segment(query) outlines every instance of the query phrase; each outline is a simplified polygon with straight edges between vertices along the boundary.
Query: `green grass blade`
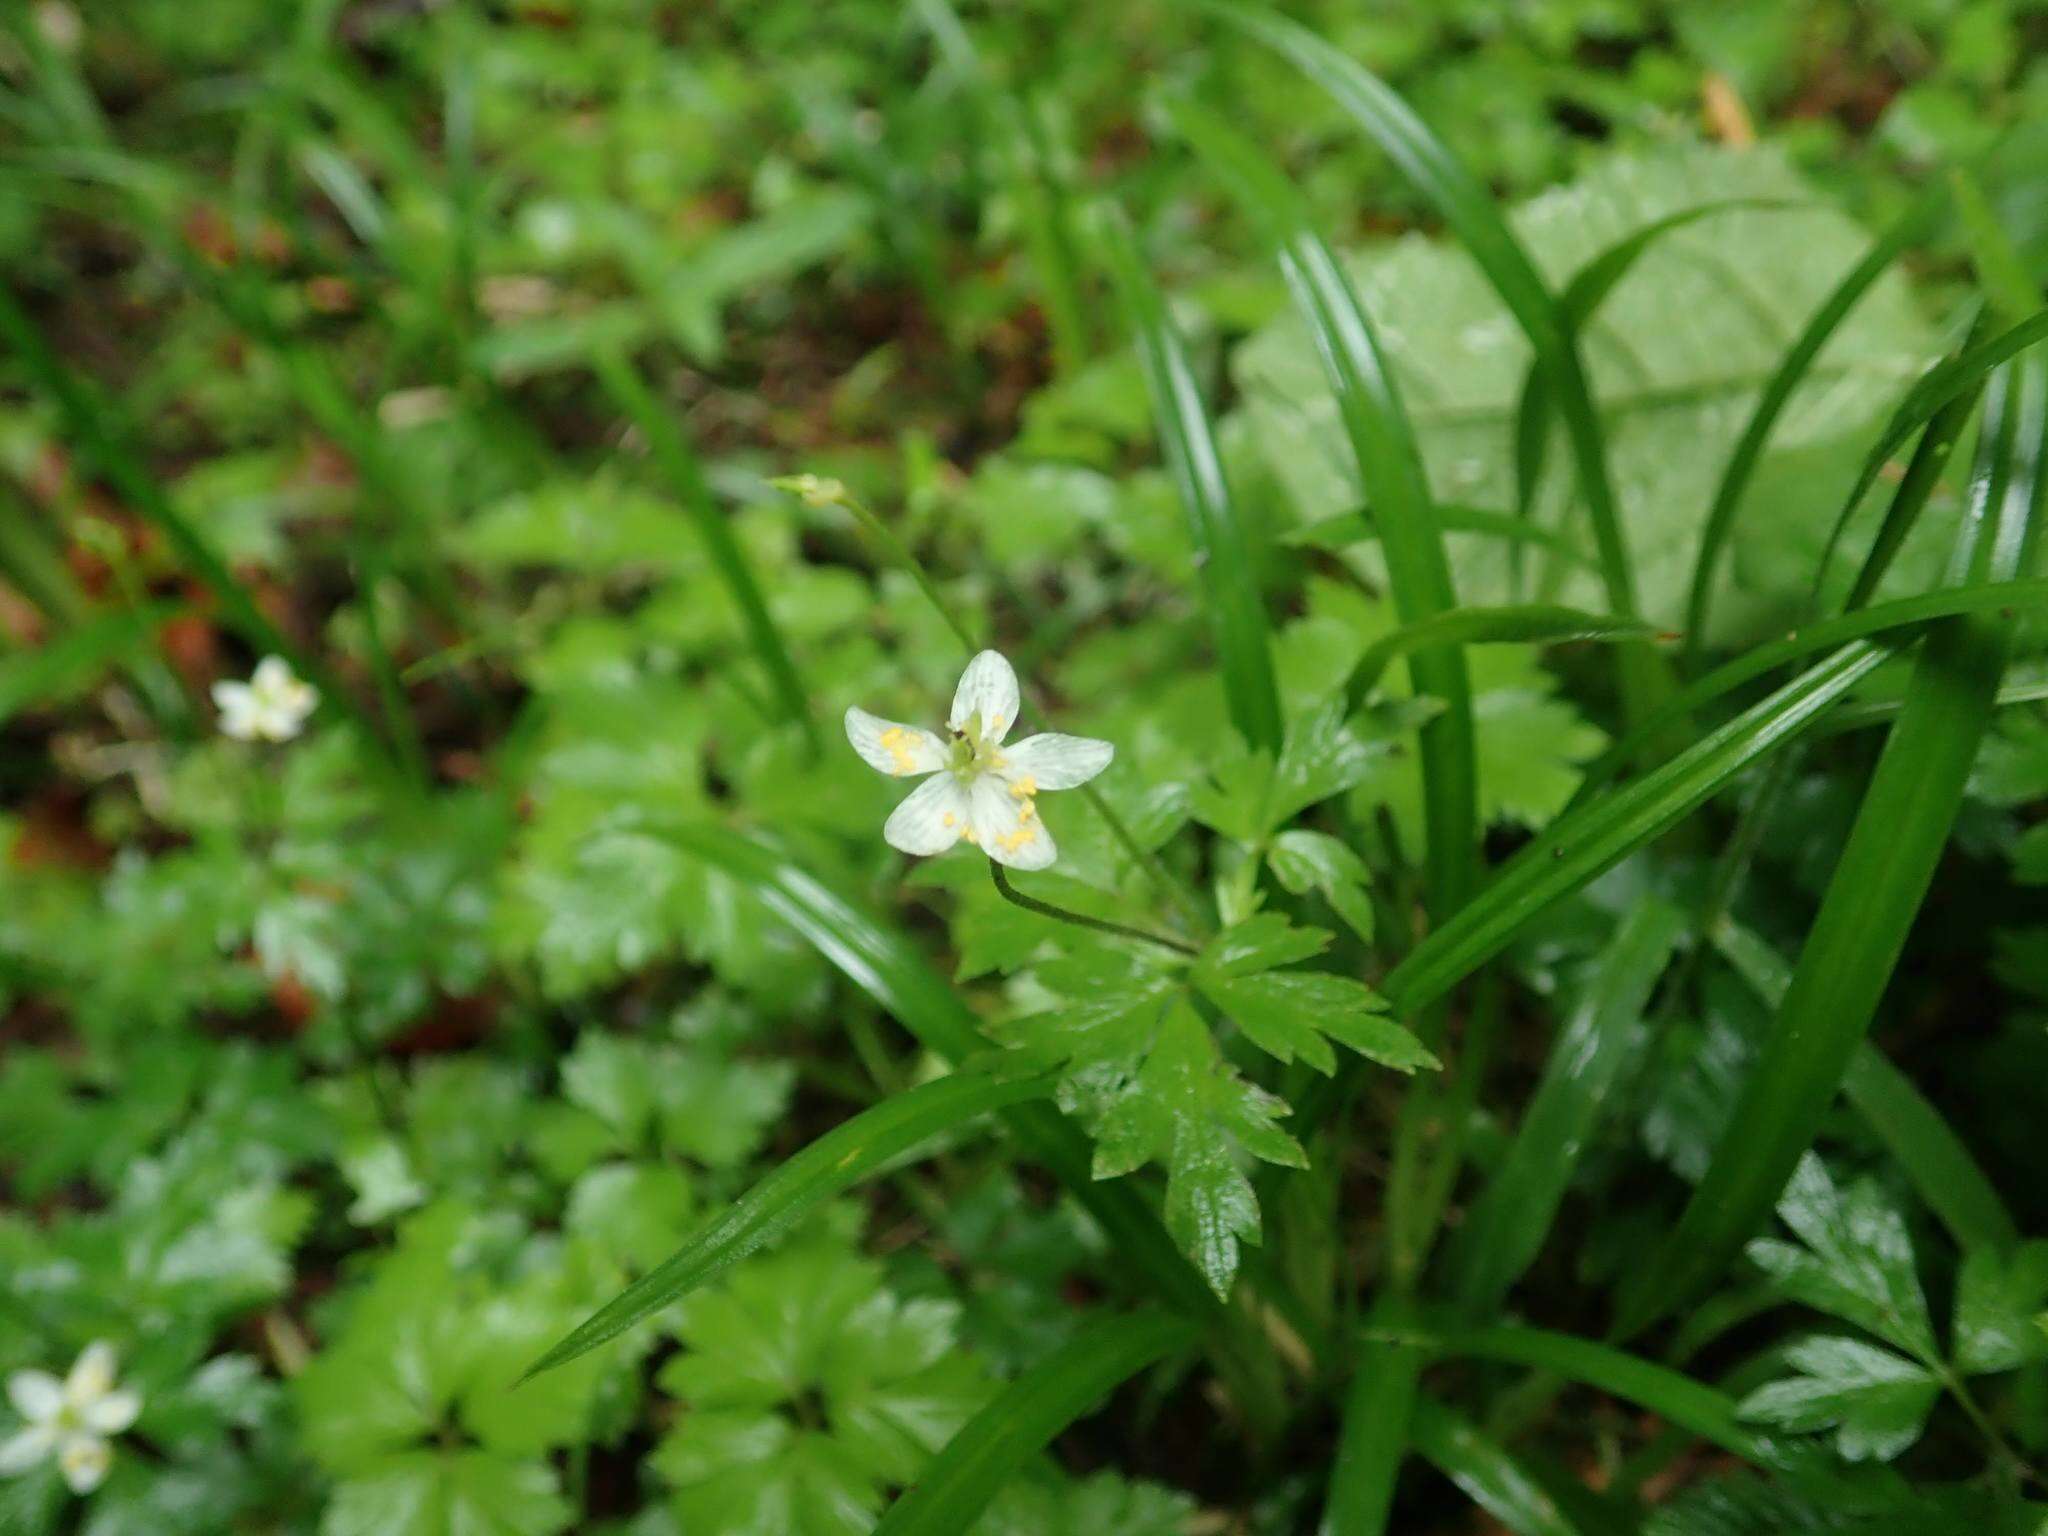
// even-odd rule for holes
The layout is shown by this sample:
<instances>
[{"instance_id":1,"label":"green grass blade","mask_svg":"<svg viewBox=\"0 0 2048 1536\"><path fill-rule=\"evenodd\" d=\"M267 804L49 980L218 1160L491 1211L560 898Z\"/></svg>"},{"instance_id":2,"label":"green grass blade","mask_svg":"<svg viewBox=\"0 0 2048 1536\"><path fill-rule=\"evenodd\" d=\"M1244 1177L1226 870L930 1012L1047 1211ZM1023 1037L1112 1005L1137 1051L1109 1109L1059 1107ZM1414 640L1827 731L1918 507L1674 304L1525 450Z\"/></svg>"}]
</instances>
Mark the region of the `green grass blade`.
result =
<instances>
[{"instance_id":1,"label":"green grass blade","mask_svg":"<svg viewBox=\"0 0 2048 1536\"><path fill-rule=\"evenodd\" d=\"M1890 656L1887 647L1865 642L1843 648L1657 769L1562 818L1505 864L1490 884L1448 922L1425 937L1381 982L1380 991L1403 1013L1427 1007L1500 950L1527 921L1672 826L1750 766L1792 740Z\"/></svg>"},{"instance_id":2,"label":"green grass blade","mask_svg":"<svg viewBox=\"0 0 2048 1536\"><path fill-rule=\"evenodd\" d=\"M664 835L744 884L854 983L905 1026L928 1050L957 1065L987 1048L973 1016L950 987L900 934L863 912L780 851L745 836L716 827L700 825L665 830ZM1033 1155L1045 1162L1105 1229L1121 1254L1176 1308L1209 1318L1221 1311L1206 1284L1182 1255L1153 1210L1124 1182L1096 1183L1088 1141L1050 1107L1025 1103L1008 1110L1007 1117Z\"/></svg>"},{"instance_id":3,"label":"green grass blade","mask_svg":"<svg viewBox=\"0 0 2048 1536\"><path fill-rule=\"evenodd\" d=\"M1284 276L1316 342L1380 530L1394 605L1404 623L1413 624L1450 611L1456 602L1418 447L1369 319L1336 259L1311 226L1295 192L1265 158L1216 116L1182 99L1170 104L1175 125L1204 161L1223 179L1278 250ZM1469 682L1464 655L1455 645L1419 649L1409 662L1417 692L1439 699L1445 708L1420 731L1425 797L1426 860L1431 911L1440 919L1460 906L1476 879L1477 831L1476 765Z\"/></svg>"},{"instance_id":4,"label":"green grass blade","mask_svg":"<svg viewBox=\"0 0 2048 1536\"><path fill-rule=\"evenodd\" d=\"M1767 382L1724 469L1709 510L1690 579L1685 620L1688 651L1695 653L1704 642L1716 572L1759 460L1780 414L1832 335L1870 287L1907 247L1924 238L1945 199L1937 188L1920 198L1876 241L1860 263L1846 275L1812 315Z\"/></svg>"},{"instance_id":5,"label":"green grass blade","mask_svg":"<svg viewBox=\"0 0 2048 1536\"><path fill-rule=\"evenodd\" d=\"M1520 521L1513 513L1438 503L1434 509L1438 524L1446 533L1471 533L1539 547L1558 561L1591 570L1595 562L1556 531ZM1380 533L1368 509L1324 519L1284 534L1280 541L1288 546L1335 550L1352 545L1377 541Z\"/></svg>"},{"instance_id":6,"label":"green grass blade","mask_svg":"<svg viewBox=\"0 0 2048 1536\"><path fill-rule=\"evenodd\" d=\"M1588 802L1658 730L1794 660L1852 642L1880 639L1892 647L1909 642L1914 632L1936 621L1965 615L2000 615L2048 604L2048 578L1946 588L1874 606L1798 628L1784 639L1749 650L1686 687L1587 766L1574 803Z\"/></svg>"},{"instance_id":7,"label":"green grass blade","mask_svg":"<svg viewBox=\"0 0 2048 1536\"><path fill-rule=\"evenodd\" d=\"M296 673L319 688L322 708L351 718L370 746L381 749L386 767L396 767L388 739L319 657L298 647L264 615L256 603L194 526L182 516L142 462L111 405L60 360L8 286L0 285L0 336L25 365L32 379L51 396L88 462L134 511L159 531L180 562L218 602L223 620L253 651L286 657Z\"/></svg>"},{"instance_id":8,"label":"green grass blade","mask_svg":"<svg viewBox=\"0 0 2048 1536\"><path fill-rule=\"evenodd\" d=\"M1400 1469L1409 1448L1409 1423L1425 1358L1420 1350L1395 1342L1369 1344L1361 1352L1344 1404L1331 1480L1318 1536L1380 1536L1386 1529ZM1381 1307L1377 1320L1396 1329L1410 1322L1409 1304L1389 1298Z\"/></svg>"},{"instance_id":9,"label":"green grass blade","mask_svg":"<svg viewBox=\"0 0 2048 1536\"><path fill-rule=\"evenodd\" d=\"M801 728L814 753L821 749L821 737L799 674L729 524L715 502L695 455L669 411L662 408L629 358L618 349L599 349L592 360L598 379L612 399L646 437L652 455L699 534L711 560L739 612L750 643L787 718Z\"/></svg>"},{"instance_id":10,"label":"green grass blade","mask_svg":"<svg viewBox=\"0 0 2048 1536\"><path fill-rule=\"evenodd\" d=\"M1162 1312L1101 1318L1023 1374L958 1431L875 1527L875 1536L955 1536L971 1530L988 1504L1013 1475L1109 1392L1160 1359L1193 1343L1195 1333L1186 1321Z\"/></svg>"},{"instance_id":11,"label":"green grass blade","mask_svg":"<svg viewBox=\"0 0 2048 1536\"><path fill-rule=\"evenodd\" d=\"M1846 610L1862 609L1870 600L1926 508L1976 408L1982 391L1981 381L1962 390L1933 414L1917 442L1880 526L1841 606ZM1981 313L1969 336L1976 340L1987 316Z\"/></svg>"},{"instance_id":12,"label":"green grass blade","mask_svg":"<svg viewBox=\"0 0 2048 1536\"><path fill-rule=\"evenodd\" d=\"M1555 605L1527 604L1455 609L1403 626L1372 643L1356 662L1345 689L1354 705L1365 700L1390 664L1417 651L1441 646L1510 643L1554 644L1578 641L1608 642L1643 639L1657 634L1655 627L1639 619L1613 617Z\"/></svg>"},{"instance_id":13,"label":"green grass blade","mask_svg":"<svg viewBox=\"0 0 2048 1536\"><path fill-rule=\"evenodd\" d=\"M1821 563L1823 576L1856 509L1890 457L1949 403L1980 384L1993 370L2048 336L2048 311L2044 311L1935 365L1910 388L1867 457L1831 532Z\"/></svg>"},{"instance_id":14,"label":"green grass blade","mask_svg":"<svg viewBox=\"0 0 2048 1536\"><path fill-rule=\"evenodd\" d=\"M130 657L148 644L157 628L186 609L182 603L165 601L134 608L94 613L35 648L0 657L0 727L16 714L46 698L89 684L109 665Z\"/></svg>"},{"instance_id":15,"label":"green grass blade","mask_svg":"<svg viewBox=\"0 0 2048 1536\"><path fill-rule=\"evenodd\" d=\"M1277 755L1281 746L1282 714L1272 666L1269 626L1252 553L1252 541L1237 508L1186 348L1120 214L1107 205L1096 225L1142 361L1162 451L1185 510L1233 724L1252 747Z\"/></svg>"},{"instance_id":16,"label":"green grass blade","mask_svg":"<svg viewBox=\"0 0 2048 1536\"><path fill-rule=\"evenodd\" d=\"M1638 612L1633 573L1606 466L1604 438L1583 365L1554 298L1487 190L1398 95L1368 70L1307 29L1264 8L1231 0L1201 0L1201 6L1285 57L1323 88L1439 212L1488 278L1532 344L1540 367L1548 371L1574 454L1578 480L1592 522L1610 609L1627 616Z\"/></svg>"},{"instance_id":17,"label":"green grass blade","mask_svg":"<svg viewBox=\"0 0 2048 1536\"><path fill-rule=\"evenodd\" d=\"M1541 1249L1584 1149L1632 1050L1644 1007L1685 928L1684 913L1668 903L1649 899L1633 907L1618 927L1554 1043L1541 1078L1504 1161L1469 1214L1448 1257L1451 1288L1462 1306L1476 1316L1491 1312Z\"/></svg>"},{"instance_id":18,"label":"green grass blade","mask_svg":"<svg viewBox=\"0 0 2048 1536\"><path fill-rule=\"evenodd\" d=\"M1842 1082L1843 1094L1899 1164L1918 1193L1966 1252L1982 1247L2004 1252L2019 1243L2019 1229L1995 1188L1957 1133L1910 1079L1867 1040L1856 1048ZM1711 936L1716 948L1774 1010L1781 1004L1793 974L1790 963L1758 935L1725 918Z\"/></svg>"},{"instance_id":19,"label":"green grass blade","mask_svg":"<svg viewBox=\"0 0 2048 1536\"><path fill-rule=\"evenodd\" d=\"M2011 621L1962 616L1934 625L1920 649L1906 693L1763 1050L1750 1072L1723 1140L1673 1232L1622 1302L1617 1330L1626 1337L1691 1299L1713 1281L1767 1214L1800 1155L1810 1144L1872 1020L1949 836L1977 750L1992 717L2011 639ZM1958 549L1959 577L2009 576L2028 556L2042 491L2044 416L2048 416L2048 366L2038 357L1994 383L1987 405L1971 508Z\"/></svg>"},{"instance_id":20,"label":"green grass blade","mask_svg":"<svg viewBox=\"0 0 2048 1536\"><path fill-rule=\"evenodd\" d=\"M1558 308L1568 344L1575 349L1594 313L1644 253L1661 237L1705 218L1736 210L1792 206L1780 199L1740 198L1710 201L1656 219L1620 239L1579 268L1558 297ZM1515 410L1514 447L1516 518L1529 522L1543 474L1555 404L1551 372L1532 365L1525 377ZM1518 594L1522 586L1522 548L1510 550L1511 590Z\"/></svg>"},{"instance_id":21,"label":"green grass blade","mask_svg":"<svg viewBox=\"0 0 2048 1536\"><path fill-rule=\"evenodd\" d=\"M1756 1466L1775 1466L1768 1442L1743 1425L1732 1397L1669 1366L1606 1345L1563 1333L1516 1325L1466 1326L1449 1324L1411 1328L1391 1337L1445 1355L1525 1365L1630 1402Z\"/></svg>"},{"instance_id":22,"label":"green grass blade","mask_svg":"<svg viewBox=\"0 0 2048 1536\"><path fill-rule=\"evenodd\" d=\"M541 1356L525 1373L524 1380L590 1352L705 1283L795 1226L808 1212L924 1143L985 1114L1048 1096L1054 1084L1049 1076L1009 1076L970 1070L934 1080L890 1097L835 1127L778 1166L739 1198L719 1211L671 1257L636 1281Z\"/></svg>"},{"instance_id":23,"label":"green grass blade","mask_svg":"<svg viewBox=\"0 0 2048 1536\"><path fill-rule=\"evenodd\" d=\"M1584 1527L1570 1518L1546 1489L1513 1456L1464 1417L1439 1402L1426 1397L1417 1400L1410 1423L1416 1449L1492 1517L1518 1536L1588 1536Z\"/></svg>"}]
</instances>

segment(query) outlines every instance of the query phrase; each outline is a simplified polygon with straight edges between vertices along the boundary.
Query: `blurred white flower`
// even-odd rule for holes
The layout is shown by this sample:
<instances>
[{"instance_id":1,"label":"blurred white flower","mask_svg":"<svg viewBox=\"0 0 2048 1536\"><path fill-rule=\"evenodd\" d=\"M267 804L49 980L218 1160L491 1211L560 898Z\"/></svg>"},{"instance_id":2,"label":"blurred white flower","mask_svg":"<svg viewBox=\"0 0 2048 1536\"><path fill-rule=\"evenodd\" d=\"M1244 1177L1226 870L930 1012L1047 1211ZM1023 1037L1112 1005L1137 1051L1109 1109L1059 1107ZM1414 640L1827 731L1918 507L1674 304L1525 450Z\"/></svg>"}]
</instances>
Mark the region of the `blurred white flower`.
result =
<instances>
[{"instance_id":1,"label":"blurred white flower","mask_svg":"<svg viewBox=\"0 0 2048 1536\"><path fill-rule=\"evenodd\" d=\"M297 736L318 702L318 691L295 676L287 662L281 657L269 656L260 660L249 682L217 681L211 694L220 713L220 727L224 734L239 740L287 741Z\"/></svg>"},{"instance_id":2,"label":"blurred white flower","mask_svg":"<svg viewBox=\"0 0 2048 1536\"><path fill-rule=\"evenodd\" d=\"M919 727L884 720L857 708L849 708L844 719L850 742L867 763L891 777L936 774L901 803L885 824L884 837L895 849L920 856L941 853L963 838L999 863L1022 869L1043 869L1055 860L1057 848L1039 818L1035 798L1040 792L1076 787L1095 777L1112 762L1114 747L1105 741L1060 734L1038 734L1005 749L1003 741L1019 710L1019 686L1010 662L991 649L973 657L960 680L948 719L950 742Z\"/></svg>"},{"instance_id":3,"label":"blurred white flower","mask_svg":"<svg viewBox=\"0 0 2048 1536\"><path fill-rule=\"evenodd\" d=\"M808 508L822 509L842 504L848 499L847 487L838 479L806 473L797 475L772 478L768 483L773 487L796 495Z\"/></svg>"},{"instance_id":4,"label":"blurred white flower","mask_svg":"<svg viewBox=\"0 0 2048 1536\"><path fill-rule=\"evenodd\" d=\"M63 1381L45 1371L30 1369L15 1372L7 1379L7 1394L25 1426L0 1443L0 1476L19 1476L53 1456L67 1485L78 1495L89 1493L105 1479L112 1460L111 1439L132 1426L143 1407L140 1393L116 1386L116 1357L111 1345L101 1340L86 1346Z\"/></svg>"}]
</instances>

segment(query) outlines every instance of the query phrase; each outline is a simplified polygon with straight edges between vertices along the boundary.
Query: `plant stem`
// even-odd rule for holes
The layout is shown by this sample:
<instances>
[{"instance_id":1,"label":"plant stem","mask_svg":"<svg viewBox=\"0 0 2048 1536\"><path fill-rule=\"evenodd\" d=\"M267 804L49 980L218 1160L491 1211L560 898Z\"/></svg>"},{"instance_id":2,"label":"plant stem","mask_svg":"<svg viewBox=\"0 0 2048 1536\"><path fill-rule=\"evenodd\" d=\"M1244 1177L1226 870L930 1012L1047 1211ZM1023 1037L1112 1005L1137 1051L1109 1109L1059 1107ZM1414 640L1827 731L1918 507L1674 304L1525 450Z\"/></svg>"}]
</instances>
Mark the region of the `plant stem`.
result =
<instances>
[{"instance_id":1,"label":"plant stem","mask_svg":"<svg viewBox=\"0 0 2048 1536\"><path fill-rule=\"evenodd\" d=\"M1190 958L1198 953L1194 947L1174 938L1066 909L1024 894L1012 886L1002 865L991 859L990 866L994 885L1002 896L1014 904L1042 916L1126 938L1132 938L1171 950Z\"/></svg>"}]
</instances>

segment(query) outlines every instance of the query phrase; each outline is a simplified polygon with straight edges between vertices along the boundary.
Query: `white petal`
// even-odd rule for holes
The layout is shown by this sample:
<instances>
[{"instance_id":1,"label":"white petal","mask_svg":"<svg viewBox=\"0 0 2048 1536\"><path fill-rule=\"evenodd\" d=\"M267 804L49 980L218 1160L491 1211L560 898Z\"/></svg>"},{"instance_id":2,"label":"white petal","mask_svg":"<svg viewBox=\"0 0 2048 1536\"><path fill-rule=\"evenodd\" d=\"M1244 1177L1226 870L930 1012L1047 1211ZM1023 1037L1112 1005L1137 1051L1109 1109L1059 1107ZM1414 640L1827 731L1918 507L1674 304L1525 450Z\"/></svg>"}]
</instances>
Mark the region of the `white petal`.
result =
<instances>
[{"instance_id":1,"label":"white petal","mask_svg":"<svg viewBox=\"0 0 2048 1536\"><path fill-rule=\"evenodd\" d=\"M0 1442L0 1477L11 1477L27 1471L48 1457L56 1447L57 1436L54 1430L44 1424L33 1424Z\"/></svg>"},{"instance_id":2,"label":"white petal","mask_svg":"<svg viewBox=\"0 0 2048 1536\"><path fill-rule=\"evenodd\" d=\"M1034 791L1069 789L1090 781L1111 764L1115 747L1107 741L1055 733L1037 734L1003 751L1003 774L1014 781L1030 780Z\"/></svg>"},{"instance_id":3,"label":"white petal","mask_svg":"<svg viewBox=\"0 0 2048 1536\"><path fill-rule=\"evenodd\" d=\"M42 1370L26 1369L13 1372L7 1380L7 1395L18 1413L32 1424L53 1418L61 1409L64 1399L64 1385L53 1375Z\"/></svg>"},{"instance_id":4,"label":"white petal","mask_svg":"<svg viewBox=\"0 0 2048 1536\"><path fill-rule=\"evenodd\" d=\"M904 852L919 855L931 855L947 851L969 828L969 800L955 776L949 773L927 780L899 805L884 825L883 836L890 845Z\"/></svg>"},{"instance_id":5,"label":"white petal","mask_svg":"<svg viewBox=\"0 0 2048 1536\"><path fill-rule=\"evenodd\" d=\"M73 1408L81 1408L105 1396L115 1386L117 1355L112 1345L103 1339L88 1344L76 1360L64 1384L64 1397Z\"/></svg>"},{"instance_id":6,"label":"white petal","mask_svg":"<svg viewBox=\"0 0 2048 1536\"><path fill-rule=\"evenodd\" d=\"M255 737L258 706L255 694L246 683L223 681L213 684L212 695L220 715L219 726L223 733L237 740L249 740Z\"/></svg>"},{"instance_id":7,"label":"white petal","mask_svg":"<svg viewBox=\"0 0 2048 1536\"><path fill-rule=\"evenodd\" d=\"M130 1428L138 1418L142 1405L141 1394L131 1389L116 1389L80 1408L79 1416L85 1426L96 1433L108 1436L116 1435Z\"/></svg>"},{"instance_id":8,"label":"white petal","mask_svg":"<svg viewBox=\"0 0 2048 1536\"><path fill-rule=\"evenodd\" d=\"M96 1489L107 1475L112 1459L111 1447L105 1440L85 1435L74 1435L66 1439L58 1453L59 1468L67 1484L75 1494L84 1495Z\"/></svg>"},{"instance_id":9,"label":"white petal","mask_svg":"<svg viewBox=\"0 0 2048 1536\"><path fill-rule=\"evenodd\" d=\"M858 708L848 708L845 717L846 733L856 752L872 767L890 776L908 776L934 772L945 765L947 754L946 747L933 732L880 718Z\"/></svg>"},{"instance_id":10,"label":"white petal","mask_svg":"<svg viewBox=\"0 0 2048 1536\"><path fill-rule=\"evenodd\" d=\"M288 741L298 736L303 716L290 708L275 701L267 701L256 710L252 718L254 731L263 739L277 744Z\"/></svg>"},{"instance_id":11,"label":"white petal","mask_svg":"<svg viewBox=\"0 0 2048 1536\"><path fill-rule=\"evenodd\" d=\"M272 696L279 696L296 685L297 681L288 663L281 656L267 655L259 661L252 675L251 684L259 692Z\"/></svg>"},{"instance_id":12,"label":"white petal","mask_svg":"<svg viewBox=\"0 0 2048 1536\"><path fill-rule=\"evenodd\" d=\"M1038 817L1036 805L1028 794L1017 793L1017 787L992 774L976 779L970 793L972 830L976 844L998 863L1025 870L1043 869L1052 863L1058 853L1053 839Z\"/></svg>"},{"instance_id":13,"label":"white petal","mask_svg":"<svg viewBox=\"0 0 2048 1536\"><path fill-rule=\"evenodd\" d=\"M949 727L956 731L963 729L972 715L979 714L984 739L999 743L1015 720L1019 706L1019 687L1013 668L1003 656L992 650L983 650L970 661L959 682L949 716Z\"/></svg>"}]
</instances>

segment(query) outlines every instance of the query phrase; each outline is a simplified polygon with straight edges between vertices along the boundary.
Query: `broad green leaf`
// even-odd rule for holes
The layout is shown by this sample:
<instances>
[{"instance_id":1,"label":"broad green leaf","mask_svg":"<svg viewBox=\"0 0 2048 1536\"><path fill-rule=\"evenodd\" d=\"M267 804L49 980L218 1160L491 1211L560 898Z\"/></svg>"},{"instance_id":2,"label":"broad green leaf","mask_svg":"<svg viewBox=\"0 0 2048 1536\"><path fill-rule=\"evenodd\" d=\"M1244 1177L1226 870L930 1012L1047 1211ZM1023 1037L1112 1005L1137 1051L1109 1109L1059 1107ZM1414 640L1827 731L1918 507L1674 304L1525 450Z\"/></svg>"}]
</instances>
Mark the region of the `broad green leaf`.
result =
<instances>
[{"instance_id":1,"label":"broad green leaf","mask_svg":"<svg viewBox=\"0 0 2048 1536\"><path fill-rule=\"evenodd\" d=\"M1919 1437L1942 1387L1924 1366L1891 1351L1850 1338L1823 1336L1803 1340L1787 1348L1783 1357L1799 1374L1771 1382L1746 1396L1739 1409L1745 1418L1798 1433L1833 1429L1836 1448L1847 1461L1890 1460L1909 1448Z\"/></svg>"},{"instance_id":2,"label":"broad green leaf","mask_svg":"<svg viewBox=\"0 0 2048 1536\"><path fill-rule=\"evenodd\" d=\"M684 1350L661 1370L657 1383L688 1406L656 1451L652 1464L674 1488L673 1504L688 1529L865 1532L889 1485L905 1485L990 1395L982 1369L958 1346L956 1305L936 1299L902 1299L881 1287L881 1269L830 1238L805 1242L737 1269L723 1284L689 1298L675 1327Z\"/></svg>"},{"instance_id":3,"label":"broad green leaf","mask_svg":"<svg viewBox=\"0 0 2048 1536\"><path fill-rule=\"evenodd\" d=\"M1197 975L1212 978L1244 977L1314 958L1328 947L1331 935L1325 930L1295 926L1284 914L1264 911L1224 929L1205 945L1197 961Z\"/></svg>"},{"instance_id":4,"label":"broad green leaf","mask_svg":"<svg viewBox=\"0 0 2048 1536\"><path fill-rule=\"evenodd\" d=\"M1711 492L1745 416L1809 316L1861 254L1866 239L1848 219L1813 201L1811 190L1774 151L1689 148L1607 160L1578 181L1521 205L1509 218L1535 266L1557 283L1629 232L1702 202L1761 198L1806 206L1733 210L1667 235L1641 257L1587 329L1584 343L1644 617L1677 628ZM1392 357L1440 501L1488 508L1513 505L1511 421L1531 352L1479 270L1463 252L1411 236L1349 264ZM1819 549L1860 449L1896 397L1934 352L1935 339L1896 273L1878 278L1794 392L1780 418L1754 494L1772 497L1770 529L1741 547L1718 615L1728 634L1780 622L1811 576L1811 558L1775 559L1775 551ZM1262 449L1304 520L1346 513L1362 500L1317 381L1315 357L1300 323L1283 318L1239 351L1234 363ZM1446 536L1461 601L1481 606L1510 600L1509 555L1500 540L1451 532ZM1600 584L1584 573L1564 570L1546 600L1612 611ZM1777 253L1769 285L1748 278L1756 249Z\"/></svg>"},{"instance_id":5,"label":"broad green leaf","mask_svg":"<svg viewBox=\"0 0 2048 1536\"><path fill-rule=\"evenodd\" d=\"M575 1513L561 1493L553 1470L544 1463L515 1461L477 1451L455 1452L421 1450L387 1458L336 1486L320 1527L321 1536L551 1536L569 1528Z\"/></svg>"},{"instance_id":6,"label":"broad green leaf","mask_svg":"<svg viewBox=\"0 0 2048 1536\"><path fill-rule=\"evenodd\" d=\"M1441 1065L1412 1033L1387 1017L1387 1003L1358 980L1326 972L1293 970L1239 976L1196 969L1195 987L1254 1043L1283 1063L1299 1058L1326 1075L1336 1070L1330 1041L1347 1046L1372 1061L1405 1072Z\"/></svg>"}]
</instances>

